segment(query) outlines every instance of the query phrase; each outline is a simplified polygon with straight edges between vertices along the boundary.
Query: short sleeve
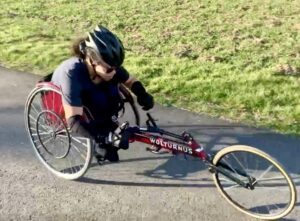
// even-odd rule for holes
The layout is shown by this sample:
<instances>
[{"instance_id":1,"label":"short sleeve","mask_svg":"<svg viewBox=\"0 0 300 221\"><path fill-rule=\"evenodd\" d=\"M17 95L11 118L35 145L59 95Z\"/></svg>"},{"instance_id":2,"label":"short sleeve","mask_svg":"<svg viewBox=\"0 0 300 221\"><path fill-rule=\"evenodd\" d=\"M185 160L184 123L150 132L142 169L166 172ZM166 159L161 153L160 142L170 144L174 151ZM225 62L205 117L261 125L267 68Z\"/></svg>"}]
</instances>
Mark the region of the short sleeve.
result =
<instances>
[{"instance_id":1,"label":"short sleeve","mask_svg":"<svg viewBox=\"0 0 300 221\"><path fill-rule=\"evenodd\" d=\"M81 97L82 86L79 78L79 74L73 69L70 70L62 74L60 83L63 101L63 103L67 104L71 106L75 106L79 107L82 106L82 102Z\"/></svg>"},{"instance_id":2,"label":"short sleeve","mask_svg":"<svg viewBox=\"0 0 300 221\"><path fill-rule=\"evenodd\" d=\"M88 71L85 65L82 60L76 57L71 57L60 64L55 70L52 76L51 81L61 89L62 95L62 99L63 103L71 106L82 107L82 101L81 97L84 86L84 76Z\"/></svg>"}]
</instances>

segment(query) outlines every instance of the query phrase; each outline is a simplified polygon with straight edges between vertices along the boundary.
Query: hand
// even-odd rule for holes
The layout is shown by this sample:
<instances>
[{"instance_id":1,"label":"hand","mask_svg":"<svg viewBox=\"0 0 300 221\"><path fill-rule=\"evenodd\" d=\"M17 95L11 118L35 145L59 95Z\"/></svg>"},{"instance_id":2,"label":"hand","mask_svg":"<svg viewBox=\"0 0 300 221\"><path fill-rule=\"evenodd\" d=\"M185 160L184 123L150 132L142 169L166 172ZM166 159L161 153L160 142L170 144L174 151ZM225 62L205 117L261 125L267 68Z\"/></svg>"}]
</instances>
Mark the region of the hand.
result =
<instances>
[{"instance_id":1,"label":"hand","mask_svg":"<svg viewBox=\"0 0 300 221\"><path fill-rule=\"evenodd\" d=\"M131 91L137 96L137 100L139 104L140 105L144 108L141 108L146 111L152 108L153 108L154 104L154 100L152 96L146 92L145 88L144 87L140 81L136 81L132 84L131 89Z\"/></svg>"},{"instance_id":2,"label":"hand","mask_svg":"<svg viewBox=\"0 0 300 221\"><path fill-rule=\"evenodd\" d=\"M133 138L134 138L134 134L140 132L140 131L139 127L129 127L125 129L120 133L121 137L119 147L123 149L128 149L129 147L129 140Z\"/></svg>"},{"instance_id":3,"label":"hand","mask_svg":"<svg viewBox=\"0 0 300 221\"><path fill-rule=\"evenodd\" d=\"M137 99L138 102L141 107L142 105L142 109L146 111L151 109L152 107L153 109L154 104L154 100L152 96L150 94L146 93L142 96L138 96Z\"/></svg>"}]
</instances>

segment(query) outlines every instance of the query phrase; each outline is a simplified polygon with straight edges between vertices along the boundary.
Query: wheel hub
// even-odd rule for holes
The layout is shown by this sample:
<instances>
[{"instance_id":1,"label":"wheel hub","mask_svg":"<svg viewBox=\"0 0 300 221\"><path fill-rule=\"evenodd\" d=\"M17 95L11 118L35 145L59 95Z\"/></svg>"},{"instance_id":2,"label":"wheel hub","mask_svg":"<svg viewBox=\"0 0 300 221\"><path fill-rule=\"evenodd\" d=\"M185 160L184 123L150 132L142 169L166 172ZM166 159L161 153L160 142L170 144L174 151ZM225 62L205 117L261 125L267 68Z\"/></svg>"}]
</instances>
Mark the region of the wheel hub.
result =
<instances>
[{"instance_id":1,"label":"wheel hub","mask_svg":"<svg viewBox=\"0 0 300 221\"><path fill-rule=\"evenodd\" d=\"M50 136L54 139L55 139L57 135L54 129L52 129L51 133L50 131Z\"/></svg>"}]
</instances>

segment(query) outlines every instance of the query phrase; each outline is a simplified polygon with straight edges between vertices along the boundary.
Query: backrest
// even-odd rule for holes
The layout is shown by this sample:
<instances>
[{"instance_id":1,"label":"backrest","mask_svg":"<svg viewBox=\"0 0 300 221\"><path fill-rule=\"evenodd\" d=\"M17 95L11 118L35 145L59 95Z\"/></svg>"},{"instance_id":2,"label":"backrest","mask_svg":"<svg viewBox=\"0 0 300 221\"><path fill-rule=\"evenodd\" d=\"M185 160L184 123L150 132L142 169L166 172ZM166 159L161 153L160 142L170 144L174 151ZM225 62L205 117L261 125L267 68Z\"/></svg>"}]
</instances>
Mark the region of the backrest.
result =
<instances>
[{"instance_id":1,"label":"backrest","mask_svg":"<svg viewBox=\"0 0 300 221\"><path fill-rule=\"evenodd\" d=\"M62 97L60 92L60 88L55 85L51 82L42 82L37 84L37 87L43 88L44 89L41 94L41 105L44 110L46 110L54 112L66 123L65 115L64 110L62 103ZM54 124L58 123L57 118L53 115L49 113L46 116L48 123Z\"/></svg>"}]
</instances>

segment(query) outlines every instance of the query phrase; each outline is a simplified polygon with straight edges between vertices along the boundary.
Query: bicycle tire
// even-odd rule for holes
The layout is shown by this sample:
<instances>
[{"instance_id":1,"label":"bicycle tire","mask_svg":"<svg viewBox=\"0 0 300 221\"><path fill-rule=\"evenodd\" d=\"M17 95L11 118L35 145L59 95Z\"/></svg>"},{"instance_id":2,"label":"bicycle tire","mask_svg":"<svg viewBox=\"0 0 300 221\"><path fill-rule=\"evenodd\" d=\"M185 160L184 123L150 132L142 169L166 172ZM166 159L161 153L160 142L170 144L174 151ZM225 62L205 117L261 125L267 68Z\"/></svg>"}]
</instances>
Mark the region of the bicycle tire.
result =
<instances>
[{"instance_id":1,"label":"bicycle tire","mask_svg":"<svg viewBox=\"0 0 300 221\"><path fill-rule=\"evenodd\" d=\"M227 177L217 171L213 174L214 181L220 193L229 203L240 211L246 214L256 218L267 220L279 219L290 213L293 209L297 198L295 185L290 177L281 164L269 155L258 149L253 147L240 145L236 145L227 147L219 151L213 158L213 164L218 167L225 163L229 169L226 171L235 176L241 178L241 173L237 170L244 170L244 173L248 169L250 174L250 172L254 174L254 167L245 168L244 164L250 165L249 164L254 162L253 157L257 157L263 160L260 164L256 164L256 168L260 174L255 185L254 190L247 189L235 183ZM274 190L276 190L276 197L270 197L270 194L266 194L267 200L284 200L278 195L286 190L288 190L286 205L282 203L275 203L271 205L268 202L267 205L255 205L254 207L246 208L252 202L259 204L266 204L266 201L262 200L263 195L268 187L269 192L274 194ZM271 165L263 172L260 170L265 167L267 162ZM254 191L258 191L258 197L254 200ZM275 177L267 177L267 173L271 173L269 174ZM285 207L280 211L274 212L282 207ZM252 158L250 162L245 156ZM277 173L275 173L272 169L278 169ZM281 179L277 178L278 174L282 176ZM282 183L282 178L287 183ZM264 182L272 182L267 185ZM238 166L233 166L233 164L237 164ZM225 184L230 185L227 188ZM236 194L232 192L236 190ZM275 185L279 186L277 189ZM239 202L243 200L244 202Z\"/></svg>"},{"instance_id":2,"label":"bicycle tire","mask_svg":"<svg viewBox=\"0 0 300 221\"><path fill-rule=\"evenodd\" d=\"M61 95L60 91L52 87L37 87L31 91L26 101L24 114L25 120L25 127L33 147L38 158L46 168L56 176L69 180L74 180L79 178L85 174L89 167L92 157L92 143L90 139L70 136L64 120L55 111L48 107L51 110L45 110L41 99L44 94L49 92ZM49 118L55 116L63 126L64 134L57 134L57 137L62 136L68 139L67 148L61 148L57 145L53 145L55 149L67 149L64 154L57 156L45 146L50 141L46 140L43 140L42 134L50 133L56 130L51 125L47 125L45 117L40 117L44 114L47 114ZM77 151L82 159L81 161L67 158L72 154L74 158ZM44 126L42 120L40 123L39 119L44 119ZM83 148L83 151L79 152L79 148ZM46 129L52 130L50 132Z\"/></svg>"}]
</instances>

